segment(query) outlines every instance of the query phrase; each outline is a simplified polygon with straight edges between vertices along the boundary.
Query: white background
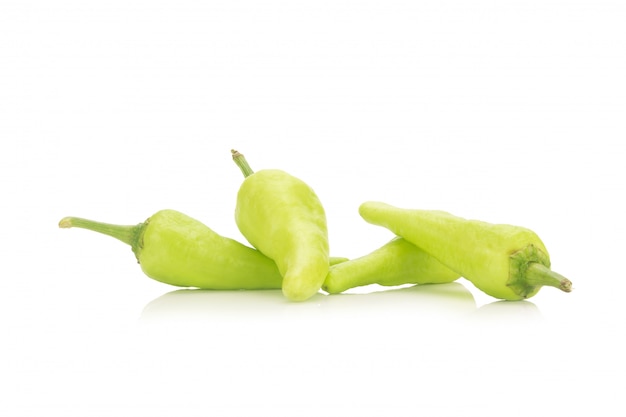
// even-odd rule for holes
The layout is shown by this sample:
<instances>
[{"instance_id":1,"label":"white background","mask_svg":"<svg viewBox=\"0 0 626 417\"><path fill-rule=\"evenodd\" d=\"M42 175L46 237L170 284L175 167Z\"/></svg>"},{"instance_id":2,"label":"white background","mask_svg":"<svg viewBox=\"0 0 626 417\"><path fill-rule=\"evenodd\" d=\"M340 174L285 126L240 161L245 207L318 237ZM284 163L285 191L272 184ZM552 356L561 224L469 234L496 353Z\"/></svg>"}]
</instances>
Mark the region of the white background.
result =
<instances>
[{"instance_id":1,"label":"white background","mask_svg":"<svg viewBox=\"0 0 626 417\"><path fill-rule=\"evenodd\" d=\"M314 416L413 416L624 415L625 360L624 183L626 148L626 4L618 0L464 1L22 1L0 1L0 249L2 270L0 284L0 414L8 416ZM503 303L482 294L464 279L449 285L393 289L363 288L338 296L319 295L305 303L288 303L279 292L172 293L176 289L143 276L129 248L110 238L77 229L59 230L56 223L67 214L114 223L136 224L162 208L177 209L201 220L220 234L245 242L234 224L235 195L243 177L230 158L231 147L244 153L255 170L281 167L314 187L327 211L332 254L355 258L385 244L391 233L363 222L356 211L363 200L379 200L403 207L446 210L463 217L521 225L536 230L550 250L553 268L575 283L570 295L549 287L527 302Z\"/></svg>"}]
</instances>

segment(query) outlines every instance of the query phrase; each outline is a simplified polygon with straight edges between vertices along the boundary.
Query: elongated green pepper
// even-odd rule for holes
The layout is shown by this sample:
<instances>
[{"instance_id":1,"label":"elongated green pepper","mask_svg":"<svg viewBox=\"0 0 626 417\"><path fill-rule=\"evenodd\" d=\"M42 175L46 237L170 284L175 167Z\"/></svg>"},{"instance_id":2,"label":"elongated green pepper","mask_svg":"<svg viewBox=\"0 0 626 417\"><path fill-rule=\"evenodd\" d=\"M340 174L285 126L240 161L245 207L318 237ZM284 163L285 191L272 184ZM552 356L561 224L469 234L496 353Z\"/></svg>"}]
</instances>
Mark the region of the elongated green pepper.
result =
<instances>
[{"instance_id":1,"label":"elongated green pepper","mask_svg":"<svg viewBox=\"0 0 626 417\"><path fill-rule=\"evenodd\" d=\"M351 288L374 284L386 286L394 286L406 284L424 284L447 283L457 280L460 275L446 267L437 260L419 248L400 237L396 237L386 244L372 252L366 255L331 267L323 285L322 289L332 294L339 293Z\"/></svg>"},{"instance_id":2,"label":"elongated green pepper","mask_svg":"<svg viewBox=\"0 0 626 417\"><path fill-rule=\"evenodd\" d=\"M549 254L544 244L534 232L522 227L464 219L442 211L419 210L399 208L381 202L367 202L360 205L359 212L367 222L387 228L397 235L416 245L448 267L474 284L478 289L496 298L508 300L518 300L532 297L544 286L552 286L570 293L572 284L568 279L551 270Z\"/></svg>"},{"instance_id":3,"label":"elongated green pepper","mask_svg":"<svg viewBox=\"0 0 626 417\"><path fill-rule=\"evenodd\" d=\"M144 273L149 277L161 282L180 287L194 287L204 289L226 290L245 289L281 289L282 277L274 262L255 249L244 245L232 239L221 236L199 221L177 211L171 210L161 210L142 223L129 226L108 224L75 217L66 217L58 223L61 228L79 227L108 235L130 245Z\"/></svg>"},{"instance_id":4,"label":"elongated green pepper","mask_svg":"<svg viewBox=\"0 0 626 417\"><path fill-rule=\"evenodd\" d=\"M304 301L319 291L329 270L329 250L327 226L325 211L318 197L310 186L301 180L281 170L273 169L261 170L254 173L241 153L232 150L234 160L240 168L245 178L237 194L235 217L238 228L251 245L275 261L283 278L282 291L287 298L294 301Z\"/></svg>"}]
</instances>

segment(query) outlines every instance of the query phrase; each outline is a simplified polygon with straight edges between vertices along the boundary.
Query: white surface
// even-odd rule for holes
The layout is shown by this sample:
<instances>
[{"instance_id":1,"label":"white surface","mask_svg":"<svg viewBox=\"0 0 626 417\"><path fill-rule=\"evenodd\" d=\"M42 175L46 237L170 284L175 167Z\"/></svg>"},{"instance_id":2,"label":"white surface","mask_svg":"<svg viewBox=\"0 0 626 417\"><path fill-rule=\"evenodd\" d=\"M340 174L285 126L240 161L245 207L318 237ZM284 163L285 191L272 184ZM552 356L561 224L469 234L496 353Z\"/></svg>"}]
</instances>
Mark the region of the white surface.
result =
<instances>
[{"instance_id":1,"label":"white surface","mask_svg":"<svg viewBox=\"0 0 626 417\"><path fill-rule=\"evenodd\" d=\"M624 160L626 156L626 4L618 1L319 1L315 2L13 1L0 2L0 169L2 278L0 282L0 384L0 416L222 416L403 415L454 416L580 415L623 416L624 362ZM231 147L243 151L254 169L283 168L314 187L327 208L332 253L352 257L362 256L387 241L389 232L364 223L356 209L364 200L379 200L405 207L442 209L464 217L523 225L537 231L550 250L554 269L572 279L575 289L570 295L548 287L526 303L501 303L482 294L464 279L447 286L394 289L365 288L340 297L321 294L305 304L287 303L278 292L180 293L143 275L128 248L112 239L80 230L59 230L56 222L66 214L116 223L136 224L161 208L175 208L196 217L221 234L243 241L233 221L235 196L242 177L229 155Z\"/></svg>"}]
</instances>

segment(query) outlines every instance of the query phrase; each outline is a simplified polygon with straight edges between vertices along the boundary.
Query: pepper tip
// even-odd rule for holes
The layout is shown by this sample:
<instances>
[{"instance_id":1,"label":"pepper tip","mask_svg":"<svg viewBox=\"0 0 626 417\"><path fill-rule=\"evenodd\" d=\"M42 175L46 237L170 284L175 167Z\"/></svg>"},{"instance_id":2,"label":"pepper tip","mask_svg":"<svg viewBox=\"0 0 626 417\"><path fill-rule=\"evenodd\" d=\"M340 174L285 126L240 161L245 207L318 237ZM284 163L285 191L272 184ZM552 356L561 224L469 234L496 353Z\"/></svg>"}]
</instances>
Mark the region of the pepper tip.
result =
<instances>
[{"instance_id":1,"label":"pepper tip","mask_svg":"<svg viewBox=\"0 0 626 417\"><path fill-rule=\"evenodd\" d=\"M572 291L572 282L568 279L564 279L560 282L560 286L559 288L563 291L568 293Z\"/></svg>"},{"instance_id":2,"label":"pepper tip","mask_svg":"<svg viewBox=\"0 0 626 417\"><path fill-rule=\"evenodd\" d=\"M58 226L61 228L71 228L72 226L72 221L70 217L66 217L62 219L59 222Z\"/></svg>"}]
</instances>

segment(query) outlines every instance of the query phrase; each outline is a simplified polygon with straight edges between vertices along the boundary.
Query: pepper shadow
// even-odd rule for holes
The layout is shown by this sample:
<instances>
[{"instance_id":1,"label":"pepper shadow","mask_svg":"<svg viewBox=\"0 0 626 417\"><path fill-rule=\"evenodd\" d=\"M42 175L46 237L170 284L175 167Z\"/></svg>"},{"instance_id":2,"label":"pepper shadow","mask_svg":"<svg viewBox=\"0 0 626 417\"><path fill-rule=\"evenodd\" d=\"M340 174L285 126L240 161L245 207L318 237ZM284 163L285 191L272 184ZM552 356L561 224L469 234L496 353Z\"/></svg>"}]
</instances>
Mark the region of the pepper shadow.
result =
<instances>
[{"instance_id":1,"label":"pepper shadow","mask_svg":"<svg viewBox=\"0 0 626 417\"><path fill-rule=\"evenodd\" d=\"M471 292L459 283L417 285L399 288L390 288L384 287L379 291L327 295L321 292L304 302L291 302L284 297L281 290L259 290L223 291L188 289L180 289L166 293L149 302L142 310L139 321L145 323L155 322L226 321L230 320L249 321L275 319L288 319L335 318L355 316L374 316L379 318L405 314L409 312L418 313L422 316L436 316L440 317L466 315L476 311L476 304Z\"/></svg>"},{"instance_id":2,"label":"pepper shadow","mask_svg":"<svg viewBox=\"0 0 626 417\"><path fill-rule=\"evenodd\" d=\"M544 320L541 312L537 305L527 300L512 301L498 300L482 306L471 316L472 320L483 322L500 322L504 323L525 322L534 322Z\"/></svg>"},{"instance_id":3,"label":"pepper shadow","mask_svg":"<svg viewBox=\"0 0 626 417\"><path fill-rule=\"evenodd\" d=\"M140 317L141 321L201 320L220 319L233 319L250 316L254 317L278 312L287 301L280 290L213 290L191 289L179 289L164 294L149 302L144 308ZM312 300L319 296L315 295Z\"/></svg>"},{"instance_id":4,"label":"pepper shadow","mask_svg":"<svg viewBox=\"0 0 626 417\"><path fill-rule=\"evenodd\" d=\"M443 317L465 315L475 312L477 307L472 293L460 283L454 282L442 284L429 284L415 285L398 288L371 286L379 290L362 293L344 293L328 295L325 308L337 314L349 314L353 312L360 314L371 314L383 316L392 316L400 314L413 313L419 314L423 317L428 316Z\"/></svg>"}]
</instances>

